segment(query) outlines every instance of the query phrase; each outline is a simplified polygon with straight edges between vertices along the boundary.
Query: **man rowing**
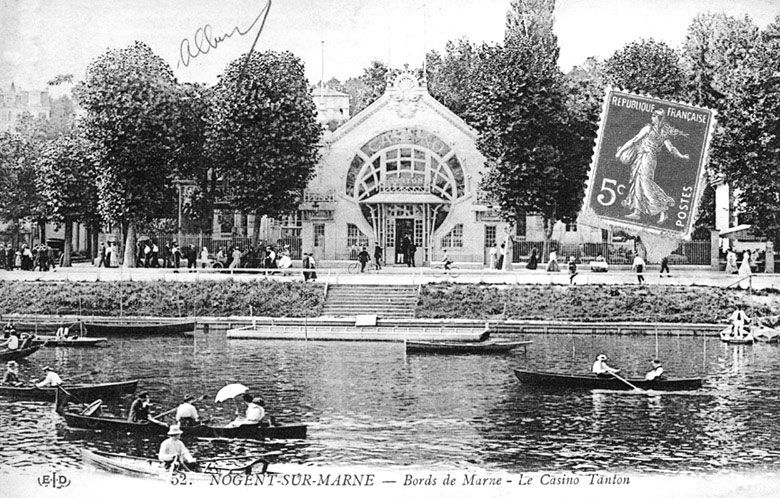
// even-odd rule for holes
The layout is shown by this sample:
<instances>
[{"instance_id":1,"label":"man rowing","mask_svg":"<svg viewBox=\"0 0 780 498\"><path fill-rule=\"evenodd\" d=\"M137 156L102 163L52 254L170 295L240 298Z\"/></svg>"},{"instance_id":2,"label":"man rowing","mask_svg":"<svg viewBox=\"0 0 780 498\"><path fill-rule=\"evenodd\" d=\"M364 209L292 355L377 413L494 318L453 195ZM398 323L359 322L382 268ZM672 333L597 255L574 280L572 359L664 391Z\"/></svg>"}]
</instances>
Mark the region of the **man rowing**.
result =
<instances>
[{"instance_id":1,"label":"man rowing","mask_svg":"<svg viewBox=\"0 0 780 498\"><path fill-rule=\"evenodd\" d=\"M19 374L18 365L16 361L11 360L7 362L6 369L2 381L2 385L18 386L23 385L19 378Z\"/></svg>"},{"instance_id":2,"label":"man rowing","mask_svg":"<svg viewBox=\"0 0 780 498\"><path fill-rule=\"evenodd\" d=\"M597 358L592 367L592 372L599 377L606 377L610 378L621 370L609 366L606 362L607 356L603 354L599 354Z\"/></svg>"},{"instance_id":3,"label":"man rowing","mask_svg":"<svg viewBox=\"0 0 780 498\"><path fill-rule=\"evenodd\" d=\"M5 347L10 351L14 351L19 349L20 345L19 338L19 334L13 329L10 329L8 338L4 342L0 343L0 347Z\"/></svg>"},{"instance_id":4,"label":"man rowing","mask_svg":"<svg viewBox=\"0 0 780 498\"><path fill-rule=\"evenodd\" d=\"M129 411L127 420L130 422L140 423L149 421L149 410L150 400L148 392L145 391L138 394L138 395L131 405Z\"/></svg>"},{"instance_id":5,"label":"man rowing","mask_svg":"<svg viewBox=\"0 0 780 498\"><path fill-rule=\"evenodd\" d=\"M188 394L184 398L183 402L177 407L176 411L175 418L179 426L188 427L197 425L199 422L199 415L197 410L192 403L194 396Z\"/></svg>"},{"instance_id":6,"label":"man rowing","mask_svg":"<svg viewBox=\"0 0 780 498\"><path fill-rule=\"evenodd\" d=\"M189 451L180 439L180 437L183 432L179 426L174 424L170 426L169 430L167 434L169 437L161 444L158 456L159 460L165 463L166 468L170 468L170 466L176 462L186 470L191 471L195 471L199 470L199 466L196 460Z\"/></svg>"},{"instance_id":7,"label":"man rowing","mask_svg":"<svg viewBox=\"0 0 780 498\"><path fill-rule=\"evenodd\" d=\"M46 373L45 377L42 381L35 384L37 388L51 387L55 387L60 386L63 382L59 375L55 372L48 366L45 366L41 369Z\"/></svg>"}]
</instances>

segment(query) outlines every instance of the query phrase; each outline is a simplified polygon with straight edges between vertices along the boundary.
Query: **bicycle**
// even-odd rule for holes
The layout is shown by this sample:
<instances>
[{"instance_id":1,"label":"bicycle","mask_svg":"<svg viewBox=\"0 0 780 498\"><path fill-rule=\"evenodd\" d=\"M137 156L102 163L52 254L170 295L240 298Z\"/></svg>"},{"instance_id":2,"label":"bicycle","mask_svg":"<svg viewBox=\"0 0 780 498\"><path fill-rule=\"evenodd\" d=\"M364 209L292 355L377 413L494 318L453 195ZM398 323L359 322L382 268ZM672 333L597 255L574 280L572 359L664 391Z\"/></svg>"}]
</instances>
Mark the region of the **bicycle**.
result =
<instances>
[{"instance_id":1,"label":"bicycle","mask_svg":"<svg viewBox=\"0 0 780 498\"><path fill-rule=\"evenodd\" d=\"M357 261L352 263L348 267L348 272L351 274L356 274L361 273L361 262ZM373 266L372 262L367 262L365 268L365 269L362 273L369 273L377 270Z\"/></svg>"}]
</instances>

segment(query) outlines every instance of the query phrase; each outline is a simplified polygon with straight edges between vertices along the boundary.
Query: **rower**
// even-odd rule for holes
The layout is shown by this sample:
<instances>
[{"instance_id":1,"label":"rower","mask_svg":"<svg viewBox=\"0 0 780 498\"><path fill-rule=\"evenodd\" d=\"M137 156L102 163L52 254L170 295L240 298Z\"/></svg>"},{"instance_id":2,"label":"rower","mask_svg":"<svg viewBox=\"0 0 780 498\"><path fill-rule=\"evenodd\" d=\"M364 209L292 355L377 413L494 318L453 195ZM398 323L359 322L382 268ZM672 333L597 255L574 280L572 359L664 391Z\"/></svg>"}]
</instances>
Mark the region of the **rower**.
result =
<instances>
[{"instance_id":1,"label":"rower","mask_svg":"<svg viewBox=\"0 0 780 498\"><path fill-rule=\"evenodd\" d=\"M606 364L607 356L603 354L599 354L597 358L592 367L592 372L599 377L612 377L611 373L612 374L618 373L621 370L611 367Z\"/></svg>"},{"instance_id":2,"label":"rower","mask_svg":"<svg viewBox=\"0 0 780 498\"><path fill-rule=\"evenodd\" d=\"M653 368L645 374L645 379L650 381L655 380L661 380L664 373L664 370L659 359L653 359L651 363Z\"/></svg>"},{"instance_id":3,"label":"rower","mask_svg":"<svg viewBox=\"0 0 780 498\"><path fill-rule=\"evenodd\" d=\"M18 365L16 361L12 360L7 362L6 369L2 381L2 385L20 386L22 383L19 379Z\"/></svg>"},{"instance_id":4,"label":"rower","mask_svg":"<svg viewBox=\"0 0 780 498\"><path fill-rule=\"evenodd\" d=\"M175 417L178 424L185 427L198 425L199 417L197 410L192 403L194 396L188 394L184 398L183 402L177 407Z\"/></svg>"},{"instance_id":5,"label":"rower","mask_svg":"<svg viewBox=\"0 0 780 498\"><path fill-rule=\"evenodd\" d=\"M159 460L165 463L166 468L169 468L175 461L189 471L198 471L199 467L197 462L180 439L182 431L179 425L171 425L167 434L169 437L161 444L158 456Z\"/></svg>"},{"instance_id":6,"label":"rower","mask_svg":"<svg viewBox=\"0 0 780 498\"><path fill-rule=\"evenodd\" d=\"M0 347L4 346L10 351L18 350L20 345L19 340L18 332L17 332L12 328L9 332L9 336L7 340L1 343L0 342Z\"/></svg>"},{"instance_id":7,"label":"rower","mask_svg":"<svg viewBox=\"0 0 780 498\"><path fill-rule=\"evenodd\" d=\"M145 391L138 394L137 398L132 403L127 417L128 422L136 422L136 423L149 421L149 410L150 400L148 392Z\"/></svg>"},{"instance_id":8,"label":"rower","mask_svg":"<svg viewBox=\"0 0 780 498\"><path fill-rule=\"evenodd\" d=\"M45 378L40 382L35 384L36 388L52 387L56 387L62 385L62 380L59 375L55 372L48 366L44 366L42 369L46 374Z\"/></svg>"}]
</instances>

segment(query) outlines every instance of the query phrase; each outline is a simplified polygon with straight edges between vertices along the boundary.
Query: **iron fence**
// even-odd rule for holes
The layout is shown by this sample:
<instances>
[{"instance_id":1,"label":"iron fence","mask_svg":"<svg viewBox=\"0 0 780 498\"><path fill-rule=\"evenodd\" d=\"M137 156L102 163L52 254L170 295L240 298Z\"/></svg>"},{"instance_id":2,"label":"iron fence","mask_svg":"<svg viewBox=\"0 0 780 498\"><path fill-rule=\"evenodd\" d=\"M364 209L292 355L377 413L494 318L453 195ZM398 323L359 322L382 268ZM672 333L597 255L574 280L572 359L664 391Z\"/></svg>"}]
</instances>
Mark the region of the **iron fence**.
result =
<instances>
[{"instance_id":1,"label":"iron fence","mask_svg":"<svg viewBox=\"0 0 780 498\"><path fill-rule=\"evenodd\" d=\"M636 248L633 241L623 242L566 244L552 239L550 246L550 251L556 251L559 262L567 261L573 255L578 263L589 262L600 256L604 257L608 264L621 265L631 265L636 254ZM711 242L707 240L683 241L668 257L668 264L673 265L710 265L711 251ZM513 248L513 263L527 262L533 249L535 249L539 260L543 252L544 241L516 241ZM648 261L648 263L655 264L660 261Z\"/></svg>"}]
</instances>

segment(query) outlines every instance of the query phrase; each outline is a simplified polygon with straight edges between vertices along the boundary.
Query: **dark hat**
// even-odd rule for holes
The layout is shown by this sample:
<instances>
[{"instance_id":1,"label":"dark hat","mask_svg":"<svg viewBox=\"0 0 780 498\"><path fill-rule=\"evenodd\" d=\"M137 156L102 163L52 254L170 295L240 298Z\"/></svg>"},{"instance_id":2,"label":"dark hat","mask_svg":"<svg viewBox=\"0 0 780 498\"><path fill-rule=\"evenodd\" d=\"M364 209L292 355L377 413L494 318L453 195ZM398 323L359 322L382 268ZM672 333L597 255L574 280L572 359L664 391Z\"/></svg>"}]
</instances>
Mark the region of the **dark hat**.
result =
<instances>
[{"instance_id":1,"label":"dark hat","mask_svg":"<svg viewBox=\"0 0 780 498\"><path fill-rule=\"evenodd\" d=\"M661 361L657 359L653 359L652 358L651 363L655 365L660 365L661 363Z\"/></svg>"}]
</instances>

